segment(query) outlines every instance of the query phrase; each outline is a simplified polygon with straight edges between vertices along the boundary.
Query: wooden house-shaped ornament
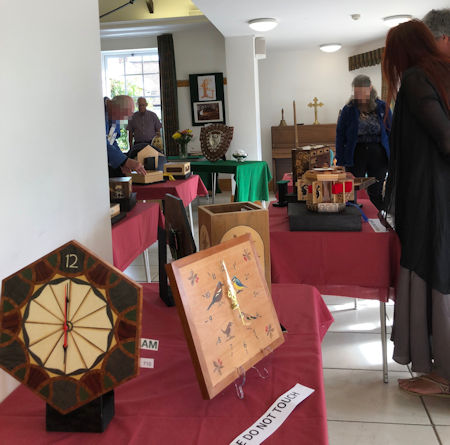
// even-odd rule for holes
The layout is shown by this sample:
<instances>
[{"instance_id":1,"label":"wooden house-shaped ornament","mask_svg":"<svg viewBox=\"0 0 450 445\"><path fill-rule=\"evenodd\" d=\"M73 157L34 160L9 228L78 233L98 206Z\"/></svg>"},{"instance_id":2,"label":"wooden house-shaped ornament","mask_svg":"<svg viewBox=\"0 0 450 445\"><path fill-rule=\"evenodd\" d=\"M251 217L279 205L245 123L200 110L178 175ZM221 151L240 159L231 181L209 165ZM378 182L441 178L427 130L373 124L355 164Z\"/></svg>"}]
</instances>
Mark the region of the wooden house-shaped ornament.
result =
<instances>
[{"instance_id":1,"label":"wooden house-shaped ornament","mask_svg":"<svg viewBox=\"0 0 450 445\"><path fill-rule=\"evenodd\" d=\"M132 173L132 178L134 183L141 184L146 184L151 183L158 182L163 180L163 172L157 169L158 167L158 160L161 153L157 150L149 145L138 152L136 157L137 161L143 165L147 172L144 176L135 172Z\"/></svg>"}]
</instances>

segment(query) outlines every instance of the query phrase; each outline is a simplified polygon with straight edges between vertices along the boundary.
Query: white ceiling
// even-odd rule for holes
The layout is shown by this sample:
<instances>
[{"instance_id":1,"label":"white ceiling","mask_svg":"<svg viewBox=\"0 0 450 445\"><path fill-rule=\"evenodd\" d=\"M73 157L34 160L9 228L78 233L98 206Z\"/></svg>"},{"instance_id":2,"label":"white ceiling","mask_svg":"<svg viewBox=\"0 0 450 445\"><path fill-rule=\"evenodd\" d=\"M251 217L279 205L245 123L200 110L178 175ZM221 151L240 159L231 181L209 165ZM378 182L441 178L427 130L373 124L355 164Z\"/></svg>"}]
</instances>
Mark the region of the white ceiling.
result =
<instances>
[{"instance_id":1,"label":"white ceiling","mask_svg":"<svg viewBox=\"0 0 450 445\"><path fill-rule=\"evenodd\" d=\"M265 17L272 17L279 20L278 27L266 33L257 33L256 35L265 37L267 48L304 49L316 47L321 44L336 42L348 46L356 46L379 39L384 38L388 29L381 20L385 16L400 14L410 14L420 19L431 9L438 9L450 6L450 0L291 0L192 0L195 4L225 37L249 35L255 33L247 26L247 20ZM358 13L362 17L357 21L352 20L349 15Z\"/></svg>"}]
</instances>

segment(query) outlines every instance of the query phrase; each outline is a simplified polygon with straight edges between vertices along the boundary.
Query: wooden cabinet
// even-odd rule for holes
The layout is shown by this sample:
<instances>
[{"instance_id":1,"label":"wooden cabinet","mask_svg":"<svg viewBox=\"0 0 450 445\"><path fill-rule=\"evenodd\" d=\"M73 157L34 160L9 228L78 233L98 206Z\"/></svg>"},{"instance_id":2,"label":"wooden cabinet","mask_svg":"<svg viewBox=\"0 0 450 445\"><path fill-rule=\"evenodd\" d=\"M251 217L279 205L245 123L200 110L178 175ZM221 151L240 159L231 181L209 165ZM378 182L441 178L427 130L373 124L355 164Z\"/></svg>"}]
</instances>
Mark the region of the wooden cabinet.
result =
<instances>
[{"instance_id":1,"label":"wooden cabinet","mask_svg":"<svg viewBox=\"0 0 450 445\"><path fill-rule=\"evenodd\" d=\"M274 189L276 186L276 182L282 179L284 173L292 171L292 160L291 151L295 144L294 125L290 126L279 126L271 127L272 143L272 172L274 179ZM313 144L331 144L334 152L335 150L336 124L320 124L318 125L297 125L298 135L298 147Z\"/></svg>"}]
</instances>

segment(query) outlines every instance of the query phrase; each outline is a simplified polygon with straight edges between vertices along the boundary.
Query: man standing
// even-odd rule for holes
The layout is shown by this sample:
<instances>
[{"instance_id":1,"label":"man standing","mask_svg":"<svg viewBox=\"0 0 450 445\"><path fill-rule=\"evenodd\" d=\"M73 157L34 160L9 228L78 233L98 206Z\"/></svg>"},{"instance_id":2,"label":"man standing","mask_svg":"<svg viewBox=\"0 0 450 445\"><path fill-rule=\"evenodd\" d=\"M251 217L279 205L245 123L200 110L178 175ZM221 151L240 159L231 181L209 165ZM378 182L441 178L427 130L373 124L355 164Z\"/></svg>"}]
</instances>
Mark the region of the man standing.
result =
<instances>
[{"instance_id":1,"label":"man standing","mask_svg":"<svg viewBox=\"0 0 450 445\"><path fill-rule=\"evenodd\" d=\"M144 97L138 97L137 103L139 111L134 113L128 123L129 139L130 150L134 144L139 144L141 143L150 144L155 136L160 136L160 130L162 126L157 115L153 112L146 109L148 104Z\"/></svg>"},{"instance_id":2,"label":"man standing","mask_svg":"<svg viewBox=\"0 0 450 445\"><path fill-rule=\"evenodd\" d=\"M427 13L423 20L425 24L430 30L434 36L437 44L439 48L442 52L448 56L450 56L450 8L445 8L447 9L435 10L434 9Z\"/></svg>"},{"instance_id":3,"label":"man standing","mask_svg":"<svg viewBox=\"0 0 450 445\"><path fill-rule=\"evenodd\" d=\"M133 101L130 96L120 95L110 99L106 98L104 101L105 109L105 119L106 139L108 162L109 166L114 169L120 168L123 174L130 175L133 170L140 174L146 175L145 169L142 164L135 160L128 158L120 149L117 143L116 138L117 134L120 134L120 128L116 128L118 124L118 121L127 119L132 114L134 107Z\"/></svg>"}]
</instances>

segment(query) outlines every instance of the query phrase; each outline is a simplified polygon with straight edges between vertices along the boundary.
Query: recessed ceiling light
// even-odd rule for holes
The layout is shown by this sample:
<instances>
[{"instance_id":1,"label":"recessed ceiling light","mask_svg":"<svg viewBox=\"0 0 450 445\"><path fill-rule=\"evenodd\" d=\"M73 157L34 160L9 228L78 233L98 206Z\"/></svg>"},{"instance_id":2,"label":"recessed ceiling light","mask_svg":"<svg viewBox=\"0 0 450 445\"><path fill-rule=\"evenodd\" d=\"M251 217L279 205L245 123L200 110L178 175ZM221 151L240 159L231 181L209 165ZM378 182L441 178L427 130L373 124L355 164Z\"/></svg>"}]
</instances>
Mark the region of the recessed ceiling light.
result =
<instances>
[{"instance_id":1,"label":"recessed ceiling light","mask_svg":"<svg viewBox=\"0 0 450 445\"><path fill-rule=\"evenodd\" d=\"M404 14L400 15L398 15L388 16L383 18L383 22L389 27L393 27L398 25L398 24L406 22L412 19L412 15Z\"/></svg>"},{"instance_id":2,"label":"recessed ceiling light","mask_svg":"<svg viewBox=\"0 0 450 445\"><path fill-rule=\"evenodd\" d=\"M329 43L331 44L326 44L320 45L320 50L322 50L324 52L330 53L338 51L340 48L341 50L342 45L338 43Z\"/></svg>"},{"instance_id":3,"label":"recessed ceiling light","mask_svg":"<svg viewBox=\"0 0 450 445\"><path fill-rule=\"evenodd\" d=\"M248 21L248 24L250 28L254 30L259 32L263 32L268 31L273 29L278 25L278 21L276 19L272 18L261 18L257 19L253 19Z\"/></svg>"}]
</instances>

